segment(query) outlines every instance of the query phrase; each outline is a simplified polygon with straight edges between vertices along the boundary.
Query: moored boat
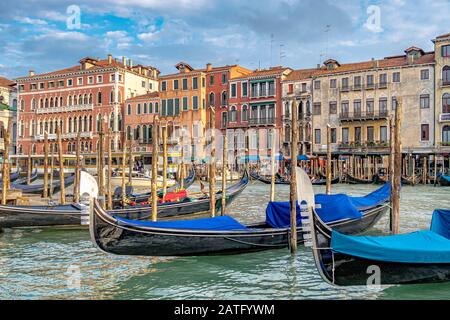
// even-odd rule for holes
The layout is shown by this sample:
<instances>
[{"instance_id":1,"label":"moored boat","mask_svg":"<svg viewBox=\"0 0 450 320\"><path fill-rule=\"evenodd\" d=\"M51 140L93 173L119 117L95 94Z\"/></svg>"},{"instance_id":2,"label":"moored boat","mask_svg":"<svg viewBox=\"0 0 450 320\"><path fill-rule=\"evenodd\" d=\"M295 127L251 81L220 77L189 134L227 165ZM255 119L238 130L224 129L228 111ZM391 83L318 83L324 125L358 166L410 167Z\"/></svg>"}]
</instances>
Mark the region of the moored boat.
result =
<instances>
[{"instance_id":1,"label":"moored boat","mask_svg":"<svg viewBox=\"0 0 450 320\"><path fill-rule=\"evenodd\" d=\"M442 186L450 186L450 176L442 175L440 177L439 175L438 182L441 187Z\"/></svg>"},{"instance_id":2,"label":"moored boat","mask_svg":"<svg viewBox=\"0 0 450 320\"><path fill-rule=\"evenodd\" d=\"M353 176L348 173L346 175L346 182L350 184L370 184L374 183L374 180L372 178L371 180L361 179Z\"/></svg>"}]
</instances>

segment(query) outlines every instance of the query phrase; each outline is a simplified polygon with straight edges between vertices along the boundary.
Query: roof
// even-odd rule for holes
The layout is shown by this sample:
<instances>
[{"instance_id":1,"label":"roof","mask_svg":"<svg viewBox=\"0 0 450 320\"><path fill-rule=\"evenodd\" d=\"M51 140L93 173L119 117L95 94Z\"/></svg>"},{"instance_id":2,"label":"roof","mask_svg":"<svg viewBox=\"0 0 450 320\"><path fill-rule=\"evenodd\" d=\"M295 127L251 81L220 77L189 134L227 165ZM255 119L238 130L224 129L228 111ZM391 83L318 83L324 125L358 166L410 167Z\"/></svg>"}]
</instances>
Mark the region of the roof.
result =
<instances>
[{"instance_id":1,"label":"roof","mask_svg":"<svg viewBox=\"0 0 450 320\"><path fill-rule=\"evenodd\" d=\"M255 70L249 74L246 75L241 77L235 78L233 80L245 79L249 78L264 77L271 77L283 75L287 71L292 71L292 69L286 67L278 66L277 67L273 67L268 69L256 70Z\"/></svg>"},{"instance_id":2,"label":"roof","mask_svg":"<svg viewBox=\"0 0 450 320\"><path fill-rule=\"evenodd\" d=\"M126 100L128 102L138 101L152 99L159 98L159 93L156 91L145 94L133 97Z\"/></svg>"},{"instance_id":3,"label":"roof","mask_svg":"<svg viewBox=\"0 0 450 320\"><path fill-rule=\"evenodd\" d=\"M0 86L3 87L14 86L15 84L15 82L3 77L0 77Z\"/></svg>"},{"instance_id":4,"label":"roof","mask_svg":"<svg viewBox=\"0 0 450 320\"><path fill-rule=\"evenodd\" d=\"M86 57L80 60L80 64L75 66L62 69L46 73L38 74L33 75L35 76L27 76L18 78L18 79L38 77L56 76L62 74L83 71L81 63L85 61L93 65L93 66L86 70L104 69L108 67L117 68L130 69L130 67L124 64L120 61L113 58L110 64L107 59L101 60L96 58ZM158 70L156 68L150 67L145 67L145 68ZM136 65L131 69L134 69L140 65Z\"/></svg>"},{"instance_id":5,"label":"roof","mask_svg":"<svg viewBox=\"0 0 450 320\"><path fill-rule=\"evenodd\" d=\"M296 70L292 71L289 75L286 76L285 81L291 81L302 80L310 78L320 71L321 70L315 69L304 69Z\"/></svg>"},{"instance_id":6,"label":"roof","mask_svg":"<svg viewBox=\"0 0 450 320\"><path fill-rule=\"evenodd\" d=\"M444 34L436 37L436 39L441 39L450 37L450 33L446 33L448 34Z\"/></svg>"}]
</instances>

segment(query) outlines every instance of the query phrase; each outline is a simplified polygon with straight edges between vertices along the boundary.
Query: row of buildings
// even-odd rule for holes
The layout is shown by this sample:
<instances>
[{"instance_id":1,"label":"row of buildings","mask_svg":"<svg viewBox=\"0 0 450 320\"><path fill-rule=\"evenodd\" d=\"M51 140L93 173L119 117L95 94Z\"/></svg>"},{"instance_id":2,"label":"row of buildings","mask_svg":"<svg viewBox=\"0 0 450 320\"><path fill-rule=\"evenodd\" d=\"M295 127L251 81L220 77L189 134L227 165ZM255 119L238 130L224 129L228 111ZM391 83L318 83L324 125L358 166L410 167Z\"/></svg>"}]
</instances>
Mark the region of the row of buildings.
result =
<instances>
[{"instance_id":1,"label":"row of buildings","mask_svg":"<svg viewBox=\"0 0 450 320\"><path fill-rule=\"evenodd\" d=\"M32 71L26 76L6 84L15 99L1 102L8 105L16 118L15 150L17 154L42 154L44 132L48 131L50 141L56 141L56 126L61 125L64 153L74 153L77 134L81 132L83 153L95 153L99 134L99 121L105 121L112 132L111 143L114 151L122 149L124 131L132 142L134 152L150 155L153 118L157 113L167 130L174 153L182 135L185 149L195 157L203 158L202 149L210 122L210 107L214 108L215 127L228 135L229 146L249 153L275 150L289 157L291 137L291 117L293 112L298 112L300 153L319 155L325 153L327 123L332 126L332 149L334 154L384 154L388 152L389 130L389 118L394 112L399 98L403 104L402 144L404 152L411 154L450 154L450 33L433 39L435 50L431 53L416 47L409 47L402 55L346 64L330 59L314 68L297 70L281 66L263 70L250 70L239 65L215 66L209 64L197 69L184 62L177 63L175 73L163 75L154 67L135 64L128 58L115 59L110 55L105 59L87 57L80 60L78 65L65 69L43 74L36 74ZM276 146L272 146L272 135L276 132Z\"/></svg>"}]
</instances>

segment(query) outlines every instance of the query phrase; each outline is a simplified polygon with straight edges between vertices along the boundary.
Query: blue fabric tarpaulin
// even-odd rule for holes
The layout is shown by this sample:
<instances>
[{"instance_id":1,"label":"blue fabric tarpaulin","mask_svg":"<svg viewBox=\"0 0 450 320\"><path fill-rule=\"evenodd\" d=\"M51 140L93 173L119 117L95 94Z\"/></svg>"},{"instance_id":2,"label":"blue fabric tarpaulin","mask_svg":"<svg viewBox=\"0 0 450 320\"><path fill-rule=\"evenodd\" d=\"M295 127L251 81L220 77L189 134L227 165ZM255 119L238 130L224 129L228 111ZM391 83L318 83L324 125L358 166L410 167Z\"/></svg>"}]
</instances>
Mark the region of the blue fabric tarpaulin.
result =
<instances>
[{"instance_id":1,"label":"blue fabric tarpaulin","mask_svg":"<svg viewBox=\"0 0 450 320\"><path fill-rule=\"evenodd\" d=\"M450 176L441 175L441 179L443 179L448 182L450 183Z\"/></svg>"},{"instance_id":2,"label":"blue fabric tarpaulin","mask_svg":"<svg viewBox=\"0 0 450 320\"><path fill-rule=\"evenodd\" d=\"M122 225L128 225L148 227L170 229L200 230L215 230L219 231L234 230L245 230L248 228L243 225L236 220L229 216L220 216L220 217L189 220L162 221L158 222L136 220L130 220L117 217L113 217Z\"/></svg>"},{"instance_id":3,"label":"blue fabric tarpaulin","mask_svg":"<svg viewBox=\"0 0 450 320\"><path fill-rule=\"evenodd\" d=\"M366 259L379 261L403 263L450 263L450 240L449 236L450 222L450 210L436 210L433 214L433 218L431 230L426 230L405 234L389 236L347 236L334 231L332 233L331 249L335 252L350 255Z\"/></svg>"},{"instance_id":4,"label":"blue fabric tarpaulin","mask_svg":"<svg viewBox=\"0 0 450 320\"><path fill-rule=\"evenodd\" d=\"M390 184L385 184L384 186L365 196L361 197L351 197L344 194L328 195L321 194L315 195L316 211L324 223L328 223L344 219L360 219L362 215L361 211L377 206L387 201L390 196ZM282 228L290 226L290 202L270 202L266 209L266 222L271 226L275 228ZM297 203L297 212L299 217L299 208ZM299 219L296 223L300 223Z\"/></svg>"},{"instance_id":5,"label":"blue fabric tarpaulin","mask_svg":"<svg viewBox=\"0 0 450 320\"><path fill-rule=\"evenodd\" d=\"M310 160L308 156L304 155L298 155L297 158L298 161L308 161Z\"/></svg>"}]
</instances>

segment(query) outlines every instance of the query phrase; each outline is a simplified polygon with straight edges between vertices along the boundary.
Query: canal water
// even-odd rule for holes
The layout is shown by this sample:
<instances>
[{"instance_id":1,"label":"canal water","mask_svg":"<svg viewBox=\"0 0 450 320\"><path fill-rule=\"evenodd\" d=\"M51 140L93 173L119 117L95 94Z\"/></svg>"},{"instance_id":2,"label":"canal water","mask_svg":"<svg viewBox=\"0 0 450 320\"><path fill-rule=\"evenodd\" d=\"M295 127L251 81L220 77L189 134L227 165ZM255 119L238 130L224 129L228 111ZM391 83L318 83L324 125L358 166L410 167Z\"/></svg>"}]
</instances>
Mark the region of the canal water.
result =
<instances>
[{"instance_id":1,"label":"canal water","mask_svg":"<svg viewBox=\"0 0 450 320\"><path fill-rule=\"evenodd\" d=\"M315 268L310 250L301 248L293 258L287 249L231 256L170 258L113 256L102 253L92 246L87 230L42 229L5 230L0 236L0 299L286 299L450 299L450 283L442 284L382 287L377 289L362 287L339 288L326 284L319 276ZM450 189L428 186L402 188L401 213L401 231L406 232L428 228L434 208L450 208ZM228 213L244 223L264 220L270 186L253 181L243 193L229 208ZM373 185L334 185L333 192L343 192L355 195L363 195L375 189ZM277 201L287 201L289 197L289 186L277 186ZM387 232L389 223L386 215L375 227L374 233L382 234ZM324 187L319 187L316 192L324 192Z\"/></svg>"}]
</instances>

